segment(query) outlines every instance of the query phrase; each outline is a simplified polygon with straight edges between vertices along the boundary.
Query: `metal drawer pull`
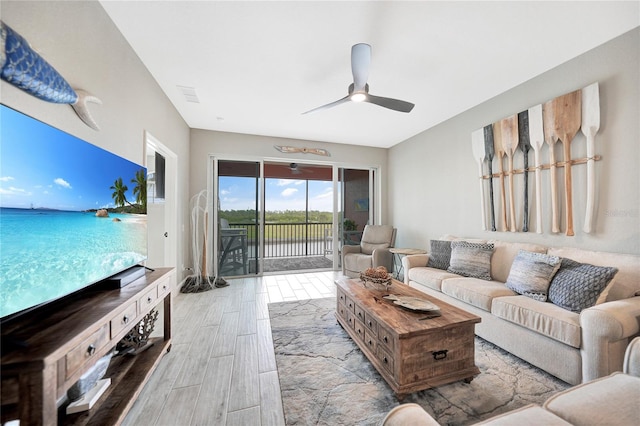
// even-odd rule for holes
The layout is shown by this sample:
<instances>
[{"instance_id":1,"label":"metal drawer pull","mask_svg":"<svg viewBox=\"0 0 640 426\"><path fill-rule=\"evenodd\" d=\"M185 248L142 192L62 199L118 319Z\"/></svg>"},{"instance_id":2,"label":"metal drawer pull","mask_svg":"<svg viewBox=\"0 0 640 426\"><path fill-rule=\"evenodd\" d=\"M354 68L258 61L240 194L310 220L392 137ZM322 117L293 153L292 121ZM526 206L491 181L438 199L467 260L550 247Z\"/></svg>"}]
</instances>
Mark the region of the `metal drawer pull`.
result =
<instances>
[{"instance_id":1,"label":"metal drawer pull","mask_svg":"<svg viewBox=\"0 0 640 426\"><path fill-rule=\"evenodd\" d=\"M368 323L369 327L372 327L372 323L370 320Z\"/></svg>"},{"instance_id":2,"label":"metal drawer pull","mask_svg":"<svg viewBox=\"0 0 640 426\"><path fill-rule=\"evenodd\" d=\"M147 302L150 303L151 303L152 299L150 296L147 298Z\"/></svg>"},{"instance_id":3,"label":"metal drawer pull","mask_svg":"<svg viewBox=\"0 0 640 426\"><path fill-rule=\"evenodd\" d=\"M439 351L436 351L432 352L432 353L434 360L441 360L446 358L448 350L443 350Z\"/></svg>"},{"instance_id":4,"label":"metal drawer pull","mask_svg":"<svg viewBox=\"0 0 640 426\"><path fill-rule=\"evenodd\" d=\"M360 312L358 312L358 316L361 317L362 317L362 313Z\"/></svg>"},{"instance_id":5,"label":"metal drawer pull","mask_svg":"<svg viewBox=\"0 0 640 426\"><path fill-rule=\"evenodd\" d=\"M383 339L385 343L388 343L388 339L387 336L384 336Z\"/></svg>"},{"instance_id":6,"label":"metal drawer pull","mask_svg":"<svg viewBox=\"0 0 640 426\"><path fill-rule=\"evenodd\" d=\"M93 356L96 350L96 347L92 344L90 344L87 349L87 353L89 356Z\"/></svg>"},{"instance_id":7,"label":"metal drawer pull","mask_svg":"<svg viewBox=\"0 0 640 426\"><path fill-rule=\"evenodd\" d=\"M122 320L123 323L126 324L129 322L129 317L125 315Z\"/></svg>"},{"instance_id":8,"label":"metal drawer pull","mask_svg":"<svg viewBox=\"0 0 640 426\"><path fill-rule=\"evenodd\" d=\"M383 358L383 362L386 364L388 364L388 360L386 356L384 357Z\"/></svg>"}]
</instances>

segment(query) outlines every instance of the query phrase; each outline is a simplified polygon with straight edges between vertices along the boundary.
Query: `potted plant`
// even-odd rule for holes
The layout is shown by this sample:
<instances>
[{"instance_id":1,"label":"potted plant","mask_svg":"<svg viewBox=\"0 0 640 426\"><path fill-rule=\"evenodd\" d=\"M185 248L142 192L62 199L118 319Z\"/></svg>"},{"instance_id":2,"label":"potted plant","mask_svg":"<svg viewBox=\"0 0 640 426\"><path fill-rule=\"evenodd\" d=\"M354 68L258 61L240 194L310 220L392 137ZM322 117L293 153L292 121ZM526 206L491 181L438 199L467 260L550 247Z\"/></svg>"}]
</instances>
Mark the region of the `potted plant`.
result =
<instances>
[{"instance_id":1,"label":"potted plant","mask_svg":"<svg viewBox=\"0 0 640 426\"><path fill-rule=\"evenodd\" d=\"M345 218L343 222L343 227L344 231L355 231L357 230L357 226L356 222L350 219L346 218Z\"/></svg>"}]
</instances>

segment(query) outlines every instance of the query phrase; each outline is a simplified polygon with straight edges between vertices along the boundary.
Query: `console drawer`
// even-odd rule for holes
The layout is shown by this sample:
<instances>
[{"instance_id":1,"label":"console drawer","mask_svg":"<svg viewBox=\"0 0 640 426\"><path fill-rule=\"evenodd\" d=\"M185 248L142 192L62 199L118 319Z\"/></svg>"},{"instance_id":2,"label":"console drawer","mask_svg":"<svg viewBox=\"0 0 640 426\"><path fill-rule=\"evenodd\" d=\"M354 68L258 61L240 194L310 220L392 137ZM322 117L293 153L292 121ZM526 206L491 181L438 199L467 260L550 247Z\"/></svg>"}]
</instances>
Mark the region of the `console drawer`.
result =
<instances>
[{"instance_id":1,"label":"console drawer","mask_svg":"<svg viewBox=\"0 0 640 426\"><path fill-rule=\"evenodd\" d=\"M162 297L170 291L170 279L171 278L167 277L158 284L157 289L157 296L158 298Z\"/></svg>"},{"instance_id":2,"label":"console drawer","mask_svg":"<svg viewBox=\"0 0 640 426\"><path fill-rule=\"evenodd\" d=\"M112 339L126 327L132 323L136 319L137 313L137 304L134 300L134 302L127 306L125 310L120 314L114 318L110 321L111 337Z\"/></svg>"},{"instance_id":3,"label":"console drawer","mask_svg":"<svg viewBox=\"0 0 640 426\"><path fill-rule=\"evenodd\" d=\"M142 312L146 312L147 308L153 305L156 300L157 300L158 296L158 289L159 288L155 287L154 288L145 293L140 299L140 311Z\"/></svg>"},{"instance_id":4,"label":"console drawer","mask_svg":"<svg viewBox=\"0 0 640 426\"><path fill-rule=\"evenodd\" d=\"M65 358L65 374L67 379L81 366L83 365L85 361L93 357L97 350L101 348L109 342L109 334L108 325L106 324L69 352Z\"/></svg>"}]
</instances>

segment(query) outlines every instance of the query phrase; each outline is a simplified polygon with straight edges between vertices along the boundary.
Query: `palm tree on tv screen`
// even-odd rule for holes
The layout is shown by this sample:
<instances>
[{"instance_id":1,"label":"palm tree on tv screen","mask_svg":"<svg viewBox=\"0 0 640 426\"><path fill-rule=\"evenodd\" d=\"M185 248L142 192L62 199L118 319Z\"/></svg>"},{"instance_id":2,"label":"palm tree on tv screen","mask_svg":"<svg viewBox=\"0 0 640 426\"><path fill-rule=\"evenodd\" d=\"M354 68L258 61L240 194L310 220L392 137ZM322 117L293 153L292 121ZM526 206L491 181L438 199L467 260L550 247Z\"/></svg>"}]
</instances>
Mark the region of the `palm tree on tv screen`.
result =
<instances>
[{"instance_id":1,"label":"palm tree on tv screen","mask_svg":"<svg viewBox=\"0 0 640 426\"><path fill-rule=\"evenodd\" d=\"M109 188L113 190L112 197L116 206L120 207L125 205L125 203L132 204L127 201L125 193L129 189L123 182L122 178L120 177L115 180L114 185Z\"/></svg>"},{"instance_id":2,"label":"palm tree on tv screen","mask_svg":"<svg viewBox=\"0 0 640 426\"><path fill-rule=\"evenodd\" d=\"M134 179L131 179L131 183L135 183L136 184L133 189L133 193L136 197L136 203L142 207L142 210L145 214L147 210L147 187L145 174L143 168L137 171Z\"/></svg>"}]
</instances>

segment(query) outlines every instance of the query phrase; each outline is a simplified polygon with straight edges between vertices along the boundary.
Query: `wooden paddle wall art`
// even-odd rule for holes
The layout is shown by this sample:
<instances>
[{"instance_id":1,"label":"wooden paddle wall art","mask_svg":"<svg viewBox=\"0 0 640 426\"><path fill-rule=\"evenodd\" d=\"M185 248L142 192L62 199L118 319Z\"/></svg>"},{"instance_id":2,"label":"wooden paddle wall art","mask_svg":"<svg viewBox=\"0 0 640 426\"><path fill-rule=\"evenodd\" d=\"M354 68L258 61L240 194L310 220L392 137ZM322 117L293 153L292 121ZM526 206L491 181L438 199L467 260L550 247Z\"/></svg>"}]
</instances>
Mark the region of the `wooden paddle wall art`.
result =
<instances>
[{"instance_id":1,"label":"wooden paddle wall art","mask_svg":"<svg viewBox=\"0 0 640 426\"><path fill-rule=\"evenodd\" d=\"M487 125L473 132L471 137L473 156L477 163L480 186L481 216L483 230L493 231L528 232L533 229L538 233L543 233L546 224L549 232L561 233L560 208L564 213L564 233L568 236L575 235L574 225L573 190L585 190L586 208L583 232L592 233L595 204L595 162L602 158L595 154L595 137L600 125L599 87L597 82L582 89L574 91ZM572 158L571 143L580 130L586 138L586 157ZM586 187L574 188L572 177L572 166L586 164ZM529 223L531 204L535 205L535 223ZM561 161L556 158L556 145L563 148ZM535 189L535 199L530 204L529 193L532 185ZM543 163L542 152L546 145L547 161ZM549 205L543 211L543 193ZM542 183L543 174L548 172L548 182ZM532 150L534 158L533 166L528 158ZM550 217L542 217L545 211L550 211ZM513 165L516 158L522 169ZM563 177L561 181L557 178L560 171ZM560 194L564 204L559 203ZM531 186L530 177L535 180ZM496 183L499 187L494 191Z\"/></svg>"}]
</instances>

